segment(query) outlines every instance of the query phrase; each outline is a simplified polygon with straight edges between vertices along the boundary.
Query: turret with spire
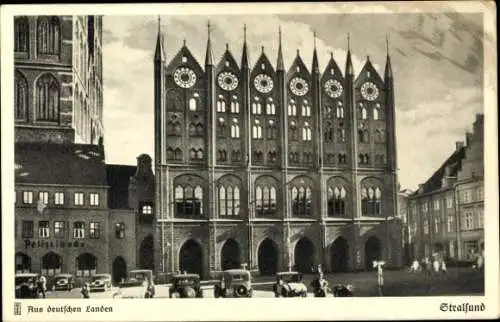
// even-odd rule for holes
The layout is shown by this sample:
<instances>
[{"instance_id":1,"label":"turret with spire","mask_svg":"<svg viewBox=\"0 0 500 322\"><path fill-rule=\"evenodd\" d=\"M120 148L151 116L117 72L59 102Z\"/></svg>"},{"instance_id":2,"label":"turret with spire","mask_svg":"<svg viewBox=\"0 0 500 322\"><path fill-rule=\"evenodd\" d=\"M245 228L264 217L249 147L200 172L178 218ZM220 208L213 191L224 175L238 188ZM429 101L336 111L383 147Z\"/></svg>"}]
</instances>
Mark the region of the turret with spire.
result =
<instances>
[{"instance_id":1,"label":"turret with spire","mask_svg":"<svg viewBox=\"0 0 500 322\"><path fill-rule=\"evenodd\" d=\"M165 82L164 71L166 58L164 48L164 40L161 28L161 20L159 15L158 18L158 23L157 38L154 59L154 77L155 81L154 92L155 127L155 133L159 133L161 135L155 137L155 162L162 165L165 161L164 140L166 136L165 129L165 98L163 94L165 86Z\"/></svg>"},{"instance_id":2,"label":"turret with spire","mask_svg":"<svg viewBox=\"0 0 500 322\"><path fill-rule=\"evenodd\" d=\"M313 114L314 120L315 133L316 132L314 136L315 140L314 148L315 150L315 166L322 167L323 144L322 125L321 127L322 120L322 116L320 88L320 75L317 52L316 43L316 30L313 33L314 40L314 44L312 64L312 82L311 86L312 94L312 104L313 108L318 112Z\"/></svg>"},{"instance_id":3,"label":"turret with spire","mask_svg":"<svg viewBox=\"0 0 500 322\"><path fill-rule=\"evenodd\" d=\"M242 58L241 67L244 68L244 67L248 69L249 68L248 57L247 41L246 36L246 23L244 26L244 38L242 54Z\"/></svg>"},{"instance_id":4,"label":"turret with spire","mask_svg":"<svg viewBox=\"0 0 500 322\"><path fill-rule=\"evenodd\" d=\"M390 170L395 171L397 170L396 140L395 131L395 108L394 95L393 76L391 62L389 52L389 48L388 37L386 37L386 45L387 57L384 75L385 93L385 103L387 111L387 128L386 126L388 143L387 146L387 156L388 166Z\"/></svg>"},{"instance_id":5,"label":"turret with spire","mask_svg":"<svg viewBox=\"0 0 500 322\"><path fill-rule=\"evenodd\" d=\"M213 55L211 41L211 25L209 20L207 24L208 35L206 52L205 61L205 66L213 66Z\"/></svg>"},{"instance_id":6,"label":"turret with spire","mask_svg":"<svg viewBox=\"0 0 500 322\"><path fill-rule=\"evenodd\" d=\"M207 151L208 151L206 160L210 168L216 164L215 154L215 133L212 129L216 128L216 115L215 102L216 98L215 83L215 69L211 41L211 24L209 20L207 23L207 44L205 60L206 89L206 99L208 114L208 124L211 124L206 129Z\"/></svg>"},{"instance_id":7,"label":"turret with spire","mask_svg":"<svg viewBox=\"0 0 500 322\"><path fill-rule=\"evenodd\" d=\"M279 45L278 49L277 66L277 71L284 71L283 53L282 50L282 40L281 27L279 27Z\"/></svg>"},{"instance_id":8,"label":"turret with spire","mask_svg":"<svg viewBox=\"0 0 500 322\"><path fill-rule=\"evenodd\" d=\"M350 36L348 32L347 41L348 45L347 52L346 66L345 70L345 74L346 76L350 75L353 76L354 74L354 72L351 58L350 45Z\"/></svg>"}]
</instances>

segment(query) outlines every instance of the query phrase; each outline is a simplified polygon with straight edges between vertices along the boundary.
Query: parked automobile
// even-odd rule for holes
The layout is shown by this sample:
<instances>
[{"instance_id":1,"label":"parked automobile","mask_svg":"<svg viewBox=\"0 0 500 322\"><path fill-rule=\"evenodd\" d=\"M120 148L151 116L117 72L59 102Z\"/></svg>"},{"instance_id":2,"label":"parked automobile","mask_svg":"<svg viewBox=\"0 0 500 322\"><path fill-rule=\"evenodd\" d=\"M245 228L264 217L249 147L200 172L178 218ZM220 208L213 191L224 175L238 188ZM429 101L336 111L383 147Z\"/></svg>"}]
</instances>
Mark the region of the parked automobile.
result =
<instances>
[{"instance_id":1,"label":"parked automobile","mask_svg":"<svg viewBox=\"0 0 500 322\"><path fill-rule=\"evenodd\" d=\"M203 291L200 284L200 278L198 274L188 274L179 274L172 276L172 284L169 290L169 298L203 298Z\"/></svg>"},{"instance_id":2,"label":"parked automobile","mask_svg":"<svg viewBox=\"0 0 500 322\"><path fill-rule=\"evenodd\" d=\"M39 290L37 284L38 274L34 273L20 273L15 275L15 298L39 298Z\"/></svg>"},{"instance_id":3,"label":"parked automobile","mask_svg":"<svg viewBox=\"0 0 500 322\"><path fill-rule=\"evenodd\" d=\"M74 278L72 274L58 274L53 277L51 281L52 287L51 286L52 291L60 291L58 290L71 291L74 287Z\"/></svg>"},{"instance_id":4,"label":"parked automobile","mask_svg":"<svg viewBox=\"0 0 500 322\"><path fill-rule=\"evenodd\" d=\"M275 297L307 297L307 289L306 285L302 281L302 274L298 272L291 271L289 272L280 272L276 274L276 282L273 287Z\"/></svg>"},{"instance_id":5,"label":"parked automobile","mask_svg":"<svg viewBox=\"0 0 500 322\"><path fill-rule=\"evenodd\" d=\"M144 282L148 280L153 280L154 276L153 277L153 272L152 270L140 269L135 269L137 270L132 270L130 271L125 279L119 283L120 288L132 287L137 286L143 286Z\"/></svg>"},{"instance_id":6,"label":"parked automobile","mask_svg":"<svg viewBox=\"0 0 500 322\"><path fill-rule=\"evenodd\" d=\"M112 286L112 279L110 274L96 274L91 277L90 286L90 292L99 291L108 291Z\"/></svg>"},{"instance_id":7,"label":"parked automobile","mask_svg":"<svg viewBox=\"0 0 500 322\"><path fill-rule=\"evenodd\" d=\"M342 284L337 284L331 288L332 293L334 297L353 297L354 295L354 289L353 285L349 284L346 285Z\"/></svg>"},{"instance_id":8,"label":"parked automobile","mask_svg":"<svg viewBox=\"0 0 500 322\"><path fill-rule=\"evenodd\" d=\"M219 282L214 286L214 298L224 297L222 298L233 297L237 298L246 297L252 297L253 293L252 284L252 280L251 275L249 271L244 269L230 269L222 272Z\"/></svg>"}]
</instances>

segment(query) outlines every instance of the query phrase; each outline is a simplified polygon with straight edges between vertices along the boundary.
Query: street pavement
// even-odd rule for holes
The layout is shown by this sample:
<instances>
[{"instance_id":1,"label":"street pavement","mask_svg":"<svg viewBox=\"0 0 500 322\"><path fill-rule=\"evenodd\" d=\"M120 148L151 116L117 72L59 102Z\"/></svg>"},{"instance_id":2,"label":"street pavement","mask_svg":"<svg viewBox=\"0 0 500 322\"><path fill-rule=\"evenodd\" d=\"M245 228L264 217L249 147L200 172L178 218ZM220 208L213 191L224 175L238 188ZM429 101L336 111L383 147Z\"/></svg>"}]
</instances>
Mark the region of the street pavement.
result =
<instances>
[{"instance_id":1,"label":"street pavement","mask_svg":"<svg viewBox=\"0 0 500 322\"><path fill-rule=\"evenodd\" d=\"M440 296L463 295L484 295L484 271L470 268L449 268L447 273L415 272L410 272L406 269L397 271L384 271L384 285L382 289L383 296ZM360 297L379 296L377 284L377 272L357 272L330 274L326 274L325 278L331 286L338 284L352 284L354 288L354 295ZM254 298L266 298L275 297L271 287L276 280L273 276L267 277L255 277L253 280ZM115 287L106 292L90 292L90 298L114 298L127 297L131 294L135 297L144 297L145 287L123 288L122 295L115 296L119 289ZM79 287L69 292L65 291L47 292L47 298L82 298ZM169 285L155 285L155 298L168 298ZM210 298L214 296L213 287L213 282L203 281L204 298ZM316 277L313 275L305 275L303 281L309 291L308 296L312 298L311 281Z\"/></svg>"}]
</instances>

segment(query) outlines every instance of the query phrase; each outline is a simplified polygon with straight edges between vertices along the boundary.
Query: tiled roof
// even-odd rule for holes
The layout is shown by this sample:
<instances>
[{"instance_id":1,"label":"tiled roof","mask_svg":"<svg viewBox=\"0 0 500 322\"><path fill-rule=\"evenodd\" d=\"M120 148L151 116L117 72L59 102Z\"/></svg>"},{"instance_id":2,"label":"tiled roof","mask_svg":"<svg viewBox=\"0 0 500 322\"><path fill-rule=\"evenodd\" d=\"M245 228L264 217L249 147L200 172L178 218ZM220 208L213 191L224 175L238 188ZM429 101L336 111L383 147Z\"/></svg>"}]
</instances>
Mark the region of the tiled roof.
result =
<instances>
[{"instance_id":1,"label":"tiled roof","mask_svg":"<svg viewBox=\"0 0 500 322\"><path fill-rule=\"evenodd\" d=\"M104 158L104 153L101 147L97 145L73 144L35 143L15 143L15 183L42 184L88 185L107 185Z\"/></svg>"},{"instance_id":2,"label":"tiled roof","mask_svg":"<svg viewBox=\"0 0 500 322\"><path fill-rule=\"evenodd\" d=\"M449 175L452 177L456 176L458 171L461 167L461 163L465 156L465 148L461 147L453 152L449 158L445 161L423 185L423 191L416 191L411 195L414 196L424 194L438 190L442 188L442 180L445 175L445 170L448 165L451 171Z\"/></svg>"},{"instance_id":3,"label":"tiled roof","mask_svg":"<svg viewBox=\"0 0 500 322\"><path fill-rule=\"evenodd\" d=\"M106 165L107 178L108 184L110 187L108 193L108 207L112 209L129 209L129 199L128 201L129 193L129 185L130 177L134 176L136 171L137 166L119 165Z\"/></svg>"}]
</instances>

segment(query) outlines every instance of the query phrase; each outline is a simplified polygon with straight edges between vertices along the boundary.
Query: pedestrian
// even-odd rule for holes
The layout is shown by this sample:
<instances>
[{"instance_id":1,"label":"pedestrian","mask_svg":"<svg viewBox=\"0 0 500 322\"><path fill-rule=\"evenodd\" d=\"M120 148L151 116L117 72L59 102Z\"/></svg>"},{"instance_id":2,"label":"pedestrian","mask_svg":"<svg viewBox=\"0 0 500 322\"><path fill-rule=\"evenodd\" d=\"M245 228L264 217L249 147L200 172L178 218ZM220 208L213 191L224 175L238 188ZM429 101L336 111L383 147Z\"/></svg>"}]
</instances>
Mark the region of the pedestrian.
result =
<instances>
[{"instance_id":1,"label":"pedestrian","mask_svg":"<svg viewBox=\"0 0 500 322\"><path fill-rule=\"evenodd\" d=\"M89 298L89 294L90 288L89 283L84 283L81 290L81 294L84 296L82 297L87 299Z\"/></svg>"},{"instance_id":2,"label":"pedestrian","mask_svg":"<svg viewBox=\"0 0 500 322\"><path fill-rule=\"evenodd\" d=\"M314 297L326 297L326 295L328 287L328 283L324 278L323 272L318 272L317 278L316 279L312 281L311 285L313 288Z\"/></svg>"},{"instance_id":3,"label":"pedestrian","mask_svg":"<svg viewBox=\"0 0 500 322\"><path fill-rule=\"evenodd\" d=\"M43 298L46 298L46 293L47 287L46 283L47 283L45 276L41 275L39 278L38 283L38 288L40 293L42 294Z\"/></svg>"},{"instance_id":4,"label":"pedestrian","mask_svg":"<svg viewBox=\"0 0 500 322\"><path fill-rule=\"evenodd\" d=\"M478 255L477 257L476 264L477 269L481 269L483 266L483 259L482 255Z\"/></svg>"},{"instance_id":5,"label":"pedestrian","mask_svg":"<svg viewBox=\"0 0 500 322\"><path fill-rule=\"evenodd\" d=\"M153 298L155 294L155 290L154 281L153 283L152 279L148 279L147 282L146 290L145 294L145 298Z\"/></svg>"},{"instance_id":6,"label":"pedestrian","mask_svg":"<svg viewBox=\"0 0 500 322\"><path fill-rule=\"evenodd\" d=\"M435 257L433 263L433 268L435 273L438 273L440 269L440 264L437 258L438 257Z\"/></svg>"},{"instance_id":7,"label":"pedestrian","mask_svg":"<svg viewBox=\"0 0 500 322\"><path fill-rule=\"evenodd\" d=\"M374 269L376 266L377 270L377 281L379 296L382 296L382 288L384 284L383 269L384 264L385 266L385 262L383 261L373 261L373 265Z\"/></svg>"},{"instance_id":8,"label":"pedestrian","mask_svg":"<svg viewBox=\"0 0 500 322\"><path fill-rule=\"evenodd\" d=\"M447 271L447 267L445 261L446 260L442 260L441 265L441 272L445 274Z\"/></svg>"},{"instance_id":9,"label":"pedestrian","mask_svg":"<svg viewBox=\"0 0 500 322\"><path fill-rule=\"evenodd\" d=\"M418 261L419 260L414 260L411 266L410 271L412 272L416 272L420 270L420 265Z\"/></svg>"}]
</instances>

